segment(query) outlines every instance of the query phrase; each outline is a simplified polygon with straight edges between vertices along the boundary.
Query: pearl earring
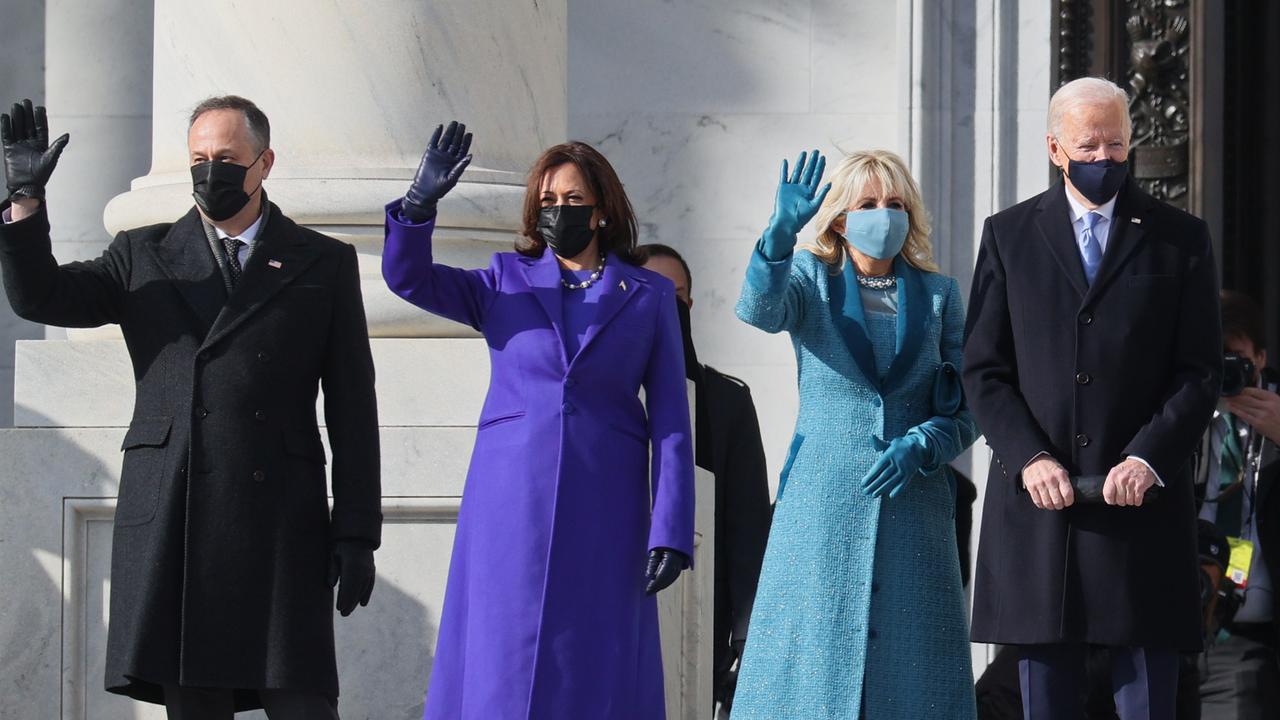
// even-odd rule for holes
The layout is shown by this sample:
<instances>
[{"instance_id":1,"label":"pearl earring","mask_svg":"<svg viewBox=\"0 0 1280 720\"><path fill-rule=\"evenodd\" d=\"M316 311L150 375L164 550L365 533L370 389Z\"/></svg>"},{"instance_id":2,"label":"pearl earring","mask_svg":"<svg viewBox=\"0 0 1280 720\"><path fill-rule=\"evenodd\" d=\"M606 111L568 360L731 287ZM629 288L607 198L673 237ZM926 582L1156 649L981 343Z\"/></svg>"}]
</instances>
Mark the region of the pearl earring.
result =
<instances>
[{"instance_id":1,"label":"pearl earring","mask_svg":"<svg viewBox=\"0 0 1280 720\"><path fill-rule=\"evenodd\" d=\"M598 226L601 227L606 227L607 225L607 220L603 218L599 221Z\"/></svg>"}]
</instances>

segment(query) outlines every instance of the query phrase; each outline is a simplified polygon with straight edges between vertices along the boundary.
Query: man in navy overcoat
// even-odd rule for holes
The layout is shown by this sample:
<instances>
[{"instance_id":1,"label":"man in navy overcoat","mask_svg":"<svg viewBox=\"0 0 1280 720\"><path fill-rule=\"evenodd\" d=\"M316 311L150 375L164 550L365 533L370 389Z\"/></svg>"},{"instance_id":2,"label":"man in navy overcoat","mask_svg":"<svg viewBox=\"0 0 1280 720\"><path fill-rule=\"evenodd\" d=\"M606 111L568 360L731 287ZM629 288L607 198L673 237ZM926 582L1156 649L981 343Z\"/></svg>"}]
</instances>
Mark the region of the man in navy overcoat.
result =
<instances>
[{"instance_id":1,"label":"man in navy overcoat","mask_svg":"<svg viewBox=\"0 0 1280 720\"><path fill-rule=\"evenodd\" d=\"M1216 275L1206 223L1144 193L1127 173L1131 125L1124 91L1108 81L1088 77L1063 86L1050 101L1047 143L1052 163L1062 170L1062 181L1041 194L987 219L972 286L964 360L964 383L969 402L993 452L978 552L972 630L973 641L1021 645L1020 675L1026 718L1077 718L1086 644L1111 647L1113 687L1121 719L1173 717L1178 652L1196 652L1201 646L1195 515L1189 458L1214 408L1220 383L1221 354ZM1071 481L1082 476L1105 476L1101 502L1085 503Z\"/></svg>"}]
</instances>

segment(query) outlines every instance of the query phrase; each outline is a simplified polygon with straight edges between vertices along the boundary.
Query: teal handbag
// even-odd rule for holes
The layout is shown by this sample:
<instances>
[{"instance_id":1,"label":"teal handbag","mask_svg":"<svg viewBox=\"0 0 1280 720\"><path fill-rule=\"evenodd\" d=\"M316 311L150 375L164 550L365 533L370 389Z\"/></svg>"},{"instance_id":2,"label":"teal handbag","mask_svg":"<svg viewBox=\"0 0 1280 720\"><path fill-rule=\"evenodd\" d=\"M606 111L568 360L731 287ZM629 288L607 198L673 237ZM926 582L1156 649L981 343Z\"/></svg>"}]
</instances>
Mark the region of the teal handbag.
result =
<instances>
[{"instance_id":1,"label":"teal handbag","mask_svg":"<svg viewBox=\"0 0 1280 720\"><path fill-rule=\"evenodd\" d=\"M964 397L959 373L955 365L949 362L943 362L936 372L932 393L932 408L934 416L950 417L955 415L964 405Z\"/></svg>"}]
</instances>

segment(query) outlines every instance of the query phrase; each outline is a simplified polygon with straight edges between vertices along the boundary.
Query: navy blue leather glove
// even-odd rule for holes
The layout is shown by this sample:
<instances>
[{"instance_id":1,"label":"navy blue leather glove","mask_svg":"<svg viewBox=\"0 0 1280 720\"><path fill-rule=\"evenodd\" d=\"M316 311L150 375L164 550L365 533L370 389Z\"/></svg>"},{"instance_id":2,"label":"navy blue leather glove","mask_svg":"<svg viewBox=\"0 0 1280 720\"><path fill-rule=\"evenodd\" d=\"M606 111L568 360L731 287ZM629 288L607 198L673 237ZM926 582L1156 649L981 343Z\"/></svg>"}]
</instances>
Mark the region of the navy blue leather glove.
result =
<instances>
[{"instance_id":1,"label":"navy blue leather glove","mask_svg":"<svg viewBox=\"0 0 1280 720\"><path fill-rule=\"evenodd\" d=\"M903 436L888 443L876 439L876 446L882 446L882 455L862 479L861 486L865 493L873 497L881 497L886 494L893 499L914 479L920 475L920 469L932 462L934 453L923 433L914 428Z\"/></svg>"},{"instance_id":2,"label":"navy blue leather glove","mask_svg":"<svg viewBox=\"0 0 1280 720\"><path fill-rule=\"evenodd\" d=\"M65 133L50 145L46 110L43 106L33 107L32 101L28 99L13 105L11 114L0 114L0 144L3 148L3 157L8 197L12 199L22 197L41 199L45 196L45 187L69 138Z\"/></svg>"},{"instance_id":3,"label":"navy blue leather glove","mask_svg":"<svg viewBox=\"0 0 1280 720\"><path fill-rule=\"evenodd\" d=\"M411 185L402 202L401 216L410 223L419 224L435 218L437 202L453 188L473 157L468 153L473 136L466 132L465 125L452 120L446 131L443 125L436 128Z\"/></svg>"},{"instance_id":4,"label":"navy blue leather glove","mask_svg":"<svg viewBox=\"0 0 1280 720\"><path fill-rule=\"evenodd\" d=\"M650 553L646 570L647 584L645 590L646 595L653 595L673 584L681 572L689 566L689 557L680 551L669 548L654 548Z\"/></svg>"},{"instance_id":5,"label":"navy blue leather glove","mask_svg":"<svg viewBox=\"0 0 1280 720\"><path fill-rule=\"evenodd\" d=\"M370 543L356 540L342 540L334 542L329 573L329 582L332 587L342 581L338 591L336 607L343 617L350 615L357 605L367 606L373 589L376 573L374 561L374 548Z\"/></svg>"},{"instance_id":6,"label":"navy blue leather glove","mask_svg":"<svg viewBox=\"0 0 1280 720\"><path fill-rule=\"evenodd\" d=\"M825 158L815 149L811 154L801 153L789 178L787 160L783 160L779 185L775 198L775 207L768 226L761 239L760 250L768 260L781 260L790 254L796 242L798 233L816 214L831 187L830 183L818 189L825 167Z\"/></svg>"}]
</instances>

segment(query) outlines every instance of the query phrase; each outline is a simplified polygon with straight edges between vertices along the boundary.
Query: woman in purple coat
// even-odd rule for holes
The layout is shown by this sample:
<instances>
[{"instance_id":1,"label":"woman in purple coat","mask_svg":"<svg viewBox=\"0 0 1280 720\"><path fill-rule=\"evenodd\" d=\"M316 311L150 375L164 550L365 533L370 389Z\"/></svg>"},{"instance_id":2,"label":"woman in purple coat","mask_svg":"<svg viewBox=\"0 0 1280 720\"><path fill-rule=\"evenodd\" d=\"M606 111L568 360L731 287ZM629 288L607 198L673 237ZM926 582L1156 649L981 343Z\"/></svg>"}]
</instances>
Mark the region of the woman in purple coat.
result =
<instances>
[{"instance_id":1,"label":"woman in purple coat","mask_svg":"<svg viewBox=\"0 0 1280 720\"><path fill-rule=\"evenodd\" d=\"M436 202L452 188L471 159L465 127L451 123L447 132L438 127L406 197L387 205L383 275L391 290L414 305L482 331L490 350L491 376L463 496L424 718L431 720L486 718L664 718L664 699L655 592L671 584L690 561L693 537L693 461L682 344L673 285L666 279L631 263L637 230L632 208L611 165L586 144L570 143L547 149L529 172L522 231L515 253L496 253L486 269L464 270L433 263L431 244Z\"/></svg>"}]
</instances>

